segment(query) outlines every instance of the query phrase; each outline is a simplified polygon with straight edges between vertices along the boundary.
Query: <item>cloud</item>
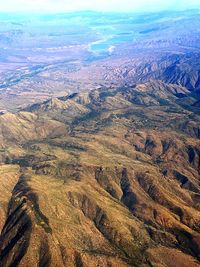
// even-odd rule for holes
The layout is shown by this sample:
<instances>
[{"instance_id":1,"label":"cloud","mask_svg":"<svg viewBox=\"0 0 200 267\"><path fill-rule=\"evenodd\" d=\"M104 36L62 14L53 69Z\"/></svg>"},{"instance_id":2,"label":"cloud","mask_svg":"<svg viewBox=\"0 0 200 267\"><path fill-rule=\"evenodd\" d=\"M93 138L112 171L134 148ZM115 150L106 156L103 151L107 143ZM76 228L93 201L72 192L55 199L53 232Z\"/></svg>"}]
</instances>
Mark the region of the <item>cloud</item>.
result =
<instances>
[{"instance_id":1,"label":"cloud","mask_svg":"<svg viewBox=\"0 0 200 267\"><path fill-rule=\"evenodd\" d=\"M42 12L64 12L82 10L110 11L155 11L162 10L173 9L180 10L178 9L200 8L200 0L166 0L168 1L160 0L5 0L0 0L0 11L13 12L17 11Z\"/></svg>"}]
</instances>

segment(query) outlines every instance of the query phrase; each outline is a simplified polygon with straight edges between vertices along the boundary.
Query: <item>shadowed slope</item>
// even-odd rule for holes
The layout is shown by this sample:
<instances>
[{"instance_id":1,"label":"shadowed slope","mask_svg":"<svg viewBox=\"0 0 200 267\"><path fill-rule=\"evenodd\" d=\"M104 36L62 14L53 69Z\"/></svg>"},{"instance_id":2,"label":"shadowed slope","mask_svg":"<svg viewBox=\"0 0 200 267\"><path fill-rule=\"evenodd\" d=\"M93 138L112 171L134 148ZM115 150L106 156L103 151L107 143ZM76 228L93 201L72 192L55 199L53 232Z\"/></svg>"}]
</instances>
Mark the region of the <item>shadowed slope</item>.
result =
<instances>
[{"instance_id":1,"label":"shadowed slope","mask_svg":"<svg viewBox=\"0 0 200 267\"><path fill-rule=\"evenodd\" d=\"M200 152L198 107L193 107L188 100L193 97L187 89L173 85L167 85L161 82L152 81L141 85L119 88L103 88L66 97L32 106L25 112L10 115L13 119L7 121L7 134L2 137L2 161L16 165L5 165L14 168L21 167L20 177L13 191L8 208L7 218L1 234L0 253L2 266L77 266L154 266L166 266L173 267L175 260L177 265L185 267L186 261L193 267L199 266L200 242L200 189L199 182ZM25 128L29 132L16 143L17 137ZM34 126L39 124L42 130L36 134ZM3 123L6 119L6 114L0 117ZM184 96L184 105L180 100Z\"/></svg>"}]
</instances>

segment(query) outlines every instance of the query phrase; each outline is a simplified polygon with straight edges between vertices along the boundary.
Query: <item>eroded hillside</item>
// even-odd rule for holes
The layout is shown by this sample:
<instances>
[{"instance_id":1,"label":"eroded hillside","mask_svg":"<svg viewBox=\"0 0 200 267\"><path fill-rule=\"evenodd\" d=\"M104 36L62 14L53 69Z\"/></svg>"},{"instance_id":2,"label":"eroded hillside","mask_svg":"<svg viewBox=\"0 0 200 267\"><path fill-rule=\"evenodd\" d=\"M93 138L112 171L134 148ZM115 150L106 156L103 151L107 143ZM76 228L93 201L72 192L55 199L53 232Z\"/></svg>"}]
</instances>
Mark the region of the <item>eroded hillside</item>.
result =
<instances>
[{"instance_id":1,"label":"eroded hillside","mask_svg":"<svg viewBox=\"0 0 200 267\"><path fill-rule=\"evenodd\" d=\"M0 209L2 215L0 245L0 258L1 266L89 266L141 266L194 267L199 266L200 244L200 171L200 133L199 100L197 95L180 86L153 81L143 84L117 88L102 88L47 101L30 107L16 114L7 114L0 116L0 132L1 154L0 178L3 182L0 187L1 197L4 204Z\"/></svg>"}]
</instances>

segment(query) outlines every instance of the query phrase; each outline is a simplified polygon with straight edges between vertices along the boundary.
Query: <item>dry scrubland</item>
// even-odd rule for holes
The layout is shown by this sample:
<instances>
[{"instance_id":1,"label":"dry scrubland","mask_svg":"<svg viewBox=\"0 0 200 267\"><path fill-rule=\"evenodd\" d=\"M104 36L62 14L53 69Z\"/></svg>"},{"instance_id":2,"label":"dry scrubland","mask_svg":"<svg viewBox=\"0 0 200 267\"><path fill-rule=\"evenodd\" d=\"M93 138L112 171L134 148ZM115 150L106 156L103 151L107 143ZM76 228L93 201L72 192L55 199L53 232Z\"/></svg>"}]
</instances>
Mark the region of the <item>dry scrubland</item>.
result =
<instances>
[{"instance_id":1,"label":"dry scrubland","mask_svg":"<svg viewBox=\"0 0 200 267\"><path fill-rule=\"evenodd\" d=\"M200 151L200 118L197 97L185 88L156 81L152 81L138 86L102 88L47 101L41 104L34 105L16 114L9 113L0 116L0 156L1 160L0 173L0 209L1 219L0 258L1 266L88 266L102 266L115 267L119 266L194 267L199 266L200 242L200 188L199 181Z\"/></svg>"}]
</instances>

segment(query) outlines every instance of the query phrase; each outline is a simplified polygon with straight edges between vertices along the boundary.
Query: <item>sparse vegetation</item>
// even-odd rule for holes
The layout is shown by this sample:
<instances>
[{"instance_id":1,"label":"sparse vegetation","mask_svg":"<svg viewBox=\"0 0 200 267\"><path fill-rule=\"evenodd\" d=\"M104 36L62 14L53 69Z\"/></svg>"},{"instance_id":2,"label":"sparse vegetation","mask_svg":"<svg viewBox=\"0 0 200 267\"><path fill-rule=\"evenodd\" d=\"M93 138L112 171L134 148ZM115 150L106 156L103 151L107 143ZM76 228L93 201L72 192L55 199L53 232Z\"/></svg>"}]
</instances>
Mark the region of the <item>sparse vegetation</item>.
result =
<instances>
[{"instance_id":1,"label":"sparse vegetation","mask_svg":"<svg viewBox=\"0 0 200 267\"><path fill-rule=\"evenodd\" d=\"M87 102L81 93L68 98L59 100L60 109L52 109L48 102L37 105L35 111L2 116L0 128L2 131L2 162L7 164L1 166L2 174L11 177L8 171L16 170L16 179L8 180L8 194L0 211L3 215L2 228L9 232L4 237L4 242L9 242L8 236L14 234L16 225L23 225L21 210L33 227L26 234L30 239L26 254L22 260L30 263L37 262L37 254L31 250L32 246L39 252L41 242L45 241L48 246L44 246L48 260L53 266L59 261L61 266L76 266L77 261L83 265L96 266L97 262L101 266L140 266L144 263L151 267L156 262L166 262L171 266L166 253L170 253L181 262L186 259L191 262L191 266L197 267L198 251L200 215L198 197L200 191L199 182L199 171L200 143L191 129L190 124L198 128L199 119L198 114L194 116L177 103L177 99L172 92L168 98L169 86L159 81L159 87L162 92L162 99L168 99L164 107L162 104L146 105L147 98L152 98L152 89L157 85L155 81L129 89L113 88L111 93L101 88L87 93ZM77 107L76 101L80 104L78 109L71 107L67 122L61 115L58 123L56 119L69 104ZM18 247L17 243L13 243L13 247L8 253L11 263L13 253ZM154 92L153 98L160 104L161 95ZM140 98L140 104L128 99L133 99L136 94ZM40 132L31 126L40 124ZM10 214L6 219L6 202ZM8 203L11 194L16 201ZM175 113L170 107L174 105L178 107ZM28 134L21 135L25 128ZM14 205L19 205L13 214ZM2 196L6 195L2 186ZM94 95L103 97L94 99ZM181 124L190 117L190 121ZM80 116L80 109L85 111ZM143 92L138 94L141 87ZM70 252L71 258L66 257Z\"/></svg>"}]
</instances>

